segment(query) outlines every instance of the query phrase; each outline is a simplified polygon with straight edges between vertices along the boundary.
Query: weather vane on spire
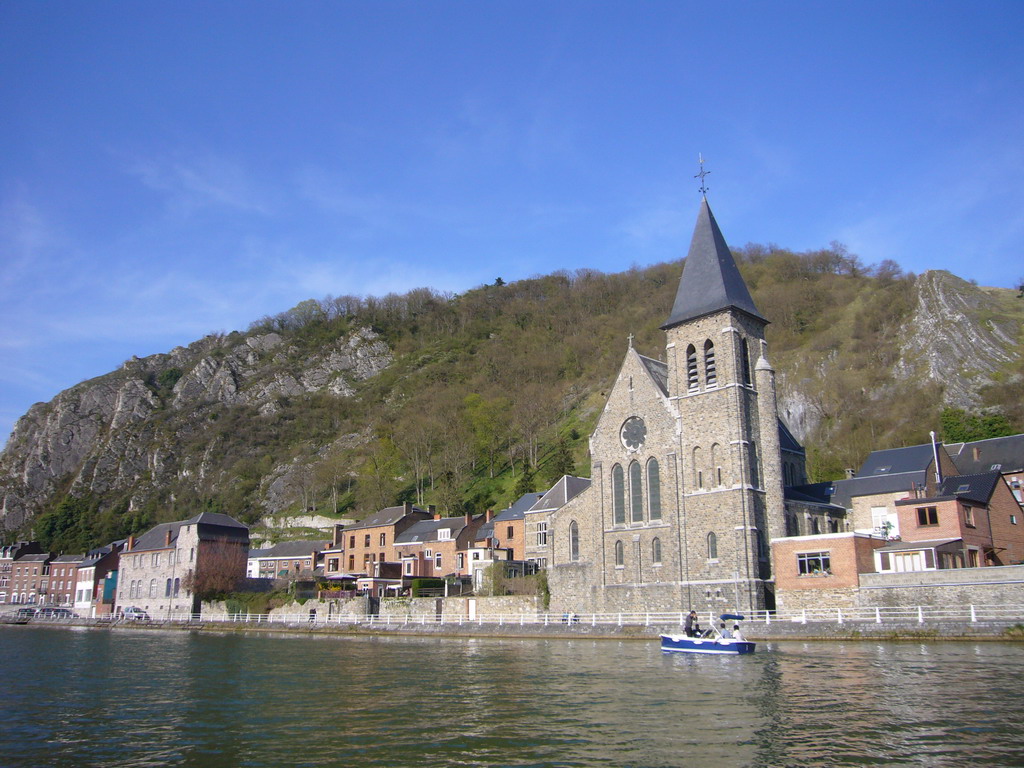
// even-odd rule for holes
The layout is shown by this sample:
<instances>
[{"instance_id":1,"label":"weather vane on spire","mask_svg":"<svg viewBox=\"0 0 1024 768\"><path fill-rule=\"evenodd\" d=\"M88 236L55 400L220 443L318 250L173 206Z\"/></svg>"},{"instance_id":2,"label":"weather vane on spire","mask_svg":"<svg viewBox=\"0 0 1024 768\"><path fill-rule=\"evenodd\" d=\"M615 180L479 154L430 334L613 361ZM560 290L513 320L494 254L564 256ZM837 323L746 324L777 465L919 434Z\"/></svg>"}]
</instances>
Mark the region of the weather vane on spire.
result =
<instances>
[{"instance_id":1,"label":"weather vane on spire","mask_svg":"<svg viewBox=\"0 0 1024 768\"><path fill-rule=\"evenodd\" d=\"M704 163L702 153L699 153L700 172L693 177L700 179L700 185L699 190L704 198L708 190L705 183L705 177L711 172L704 169Z\"/></svg>"}]
</instances>

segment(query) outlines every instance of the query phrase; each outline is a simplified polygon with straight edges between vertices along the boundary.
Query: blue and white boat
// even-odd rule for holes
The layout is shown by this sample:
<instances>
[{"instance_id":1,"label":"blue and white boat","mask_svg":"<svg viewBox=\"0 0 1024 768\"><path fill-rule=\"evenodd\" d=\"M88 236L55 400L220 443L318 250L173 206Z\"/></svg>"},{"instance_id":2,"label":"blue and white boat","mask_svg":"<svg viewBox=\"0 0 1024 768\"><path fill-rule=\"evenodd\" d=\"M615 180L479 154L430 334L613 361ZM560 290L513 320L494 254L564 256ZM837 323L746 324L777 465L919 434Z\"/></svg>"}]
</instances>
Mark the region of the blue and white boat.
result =
<instances>
[{"instance_id":1,"label":"blue and white boat","mask_svg":"<svg viewBox=\"0 0 1024 768\"><path fill-rule=\"evenodd\" d=\"M665 651L691 653L736 655L751 654L755 652L756 643L741 638L725 636L713 627L701 636L689 636L685 634L671 635L661 635L661 649ZM738 621L743 620L744 616L737 614L724 614L719 618L723 621Z\"/></svg>"}]
</instances>

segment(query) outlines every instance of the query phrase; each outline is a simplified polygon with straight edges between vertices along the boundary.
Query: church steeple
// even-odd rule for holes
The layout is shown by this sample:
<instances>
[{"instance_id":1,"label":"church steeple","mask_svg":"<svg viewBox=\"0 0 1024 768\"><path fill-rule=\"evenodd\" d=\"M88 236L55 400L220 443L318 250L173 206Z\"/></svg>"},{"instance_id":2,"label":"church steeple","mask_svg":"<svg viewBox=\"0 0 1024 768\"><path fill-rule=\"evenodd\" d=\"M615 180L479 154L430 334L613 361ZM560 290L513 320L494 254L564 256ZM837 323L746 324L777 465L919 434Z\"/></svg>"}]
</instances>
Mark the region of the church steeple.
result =
<instances>
[{"instance_id":1,"label":"church steeple","mask_svg":"<svg viewBox=\"0 0 1024 768\"><path fill-rule=\"evenodd\" d=\"M664 331L682 323L723 309L732 308L739 310L764 322L768 322L757 309L706 200L703 198L674 304L668 321L661 327Z\"/></svg>"}]
</instances>

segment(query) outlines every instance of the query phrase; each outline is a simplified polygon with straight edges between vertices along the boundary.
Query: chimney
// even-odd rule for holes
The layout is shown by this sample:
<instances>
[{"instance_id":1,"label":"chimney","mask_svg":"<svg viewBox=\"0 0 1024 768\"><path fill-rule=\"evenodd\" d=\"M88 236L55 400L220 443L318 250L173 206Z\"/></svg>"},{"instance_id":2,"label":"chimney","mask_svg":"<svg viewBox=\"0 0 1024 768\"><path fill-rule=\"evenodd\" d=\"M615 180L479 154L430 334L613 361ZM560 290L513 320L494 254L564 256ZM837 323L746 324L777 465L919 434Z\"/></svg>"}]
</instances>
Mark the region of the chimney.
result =
<instances>
[{"instance_id":1,"label":"chimney","mask_svg":"<svg viewBox=\"0 0 1024 768\"><path fill-rule=\"evenodd\" d=\"M471 513L467 512L464 517L465 523L467 526L471 524L473 520L473 516Z\"/></svg>"},{"instance_id":2,"label":"chimney","mask_svg":"<svg viewBox=\"0 0 1024 768\"><path fill-rule=\"evenodd\" d=\"M406 501L403 506L404 510L404 513L407 514L411 513L413 508L413 503Z\"/></svg>"},{"instance_id":3,"label":"chimney","mask_svg":"<svg viewBox=\"0 0 1024 768\"><path fill-rule=\"evenodd\" d=\"M487 509L485 513L485 522L489 522L492 520L493 516L493 510L491 509Z\"/></svg>"},{"instance_id":4,"label":"chimney","mask_svg":"<svg viewBox=\"0 0 1024 768\"><path fill-rule=\"evenodd\" d=\"M855 470L852 468L846 468L845 471L845 475L846 479L851 479L855 477Z\"/></svg>"},{"instance_id":5,"label":"chimney","mask_svg":"<svg viewBox=\"0 0 1024 768\"><path fill-rule=\"evenodd\" d=\"M428 511L434 520L441 520L441 515L436 510L436 506L432 504L428 506Z\"/></svg>"},{"instance_id":6,"label":"chimney","mask_svg":"<svg viewBox=\"0 0 1024 768\"><path fill-rule=\"evenodd\" d=\"M172 535L172 531L168 528L165 535L165 546L169 547L171 544Z\"/></svg>"},{"instance_id":7,"label":"chimney","mask_svg":"<svg viewBox=\"0 0 1024 768\"><path fill-rule=\"evenodd\" d=\"M129 535L127 543L126 550L133 550L135 546L136 540L134 535Z\"/></svg>"}]
</instances>

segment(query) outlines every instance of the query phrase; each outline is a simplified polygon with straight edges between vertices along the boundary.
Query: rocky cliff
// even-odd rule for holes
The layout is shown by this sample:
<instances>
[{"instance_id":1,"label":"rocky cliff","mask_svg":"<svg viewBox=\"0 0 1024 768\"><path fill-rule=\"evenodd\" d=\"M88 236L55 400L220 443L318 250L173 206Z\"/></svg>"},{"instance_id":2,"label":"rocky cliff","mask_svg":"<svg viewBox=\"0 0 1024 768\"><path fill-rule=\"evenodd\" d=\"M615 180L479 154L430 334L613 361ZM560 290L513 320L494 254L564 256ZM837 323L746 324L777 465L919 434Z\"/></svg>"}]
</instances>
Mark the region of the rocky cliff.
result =
<instances>
[{"instance_id":1,"label":"rocky cliff","mask_svg":"<svg viewBox=\"0 0 1024 768\"><path fill-rule=\"evenodd\" d=\"M17 423L0 461L0 510L4 529L17 529L59 492L105 496L127 494L130 507L138 504L160 487L171 487L183 479L200 484L207 476L210 444L198 453L182 451L182 440L197 429L197 422L216 414L218 406L250 406L255 417L272 420L285 398L319 392L340 396L353 394L353 386L385 369L394 360L389 347L372 331L362 327L308 356L277 334L211 336L164 354L126 360L121 370L80 384L61 393L50 402L35 404Z\"/></svg>"}]
</instances>

